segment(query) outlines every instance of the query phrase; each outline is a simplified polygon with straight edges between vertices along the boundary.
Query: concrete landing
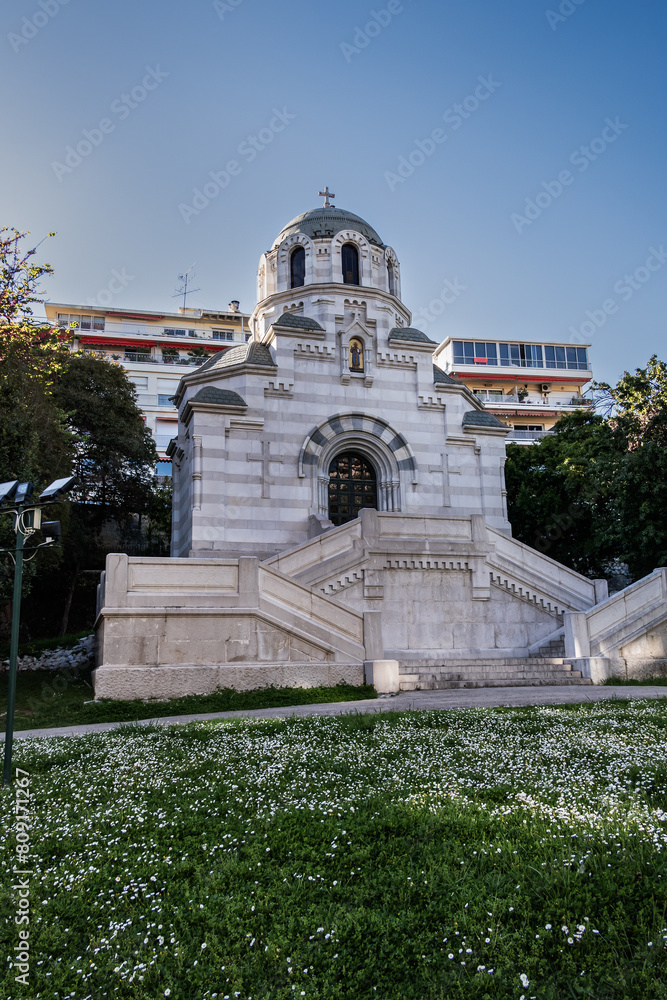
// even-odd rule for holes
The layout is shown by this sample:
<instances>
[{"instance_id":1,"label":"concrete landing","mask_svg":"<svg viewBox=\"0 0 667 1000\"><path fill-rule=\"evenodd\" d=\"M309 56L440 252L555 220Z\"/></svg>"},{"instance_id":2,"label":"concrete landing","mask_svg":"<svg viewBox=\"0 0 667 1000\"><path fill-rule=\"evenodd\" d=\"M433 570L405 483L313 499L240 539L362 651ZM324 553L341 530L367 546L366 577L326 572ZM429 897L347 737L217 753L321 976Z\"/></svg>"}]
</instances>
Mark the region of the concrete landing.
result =
<instances>
[{"instance_id":1,"label":"concrete landing","mask_svg":"<svg viewBox=\"0 0 667 1000\"><path fill-rule=\"evenodd\" d=\"M397 695L352 702L318 704L205 714L147 718L137 723L111 722L68 727L14 732L14 739L78 735L112 730L128 725L174 725L197 721L212 721L226 719L280 718L290 717L331 716L354 713L415 710L444 710L466 708L516 707L534 705L558 705L613 700L658 699L667 698L667 687L656 686L626 687L596 686L584 688L569 685L565 686L458 689L403 692Z\"/></svg>"}]
</instances>

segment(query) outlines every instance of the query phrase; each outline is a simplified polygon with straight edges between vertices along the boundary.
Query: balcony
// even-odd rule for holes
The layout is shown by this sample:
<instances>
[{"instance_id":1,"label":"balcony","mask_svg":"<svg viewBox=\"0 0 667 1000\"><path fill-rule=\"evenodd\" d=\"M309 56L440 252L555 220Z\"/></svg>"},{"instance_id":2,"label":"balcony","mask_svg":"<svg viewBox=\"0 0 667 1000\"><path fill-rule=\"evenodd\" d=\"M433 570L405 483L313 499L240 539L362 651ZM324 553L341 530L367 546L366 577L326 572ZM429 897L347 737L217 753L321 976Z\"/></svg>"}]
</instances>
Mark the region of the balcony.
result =
<instances>
[{"instance_id":1,"label":"balcony","mask_svg":"<svg viewBox=\"0 0 667 1000\"><path fill-rule=\"evenodd\" d=\"M165 337L189 340L211 340L211 334L204 330L191 331L184 329L175 330L156 325L140 323L120 322L107 319L104 328L105 334L112 336L120 335L133 336L161 339Z\"/></svg>"},{"instance_id":2,"label":"balcony","mask_svg":"<svg viewBox=\"0 0 667 1000\"><path fill-rule=\"evenodd\" d=\"M553 431L545 430L538 431L532 430L527 430L513 429L506 437L507 443L532 443L540 440L549 435L553 434Z\"/></svg>"},{"instance_id":3,"label":"balcony","mask_svg":"<svg viewBox=\"0 0 667 1000\"><path fill-rule=\"evenodd\" d=\"M167 394L154 394L138 392L137 396L138 400L138 405L143 408L148 406L153 407L159 406L174 409L174 404L171 395ZM174 392L177 390L175 384Z\"/></svg>"},{"instance_id":4,"label":"balcony","mask_svg":"<svg viewBox=\"0 0 667 1000\"><path fill-rule=\"evenodd\" d=\"M167 435L159 434L154 436L154 440L156 447L159 451L165 451L169 443L176 435L176 424L175 427L175 433L172 435Z\"/></svg>"},{"instance_id":5,"label":"balcony","mask_svg":"<svg viewBox=\"0 0 667 1000\"><path fill-rule=\"evenodd\" d=\"M159 359L147 353L129 352L126 351L123 356L123 361L134 363L152 363L156 364L159 363Z\"/></svg>"},{"instance_id":6,"label":"balcony","mask_svg":"<svg viewBox=\"0 0 667 1000\"><path fill-rule=\"evenodd\" d=\"M520 397L515 394L496 395L490 392L474 392L475 396L488 408L507 405L515 406L519 405L529 407L542 406L558 410L574 407L589 407L594 405L592 400L582 397L549 396L545 399L541 396L530 395L526 397Z\"/></svg>"},{"instance_id":7,"label":"balcony","mask_svg":"<svg viewBox=\"0 0 667 1000\"><path fill-rule=\"evenodd\" d=\"M148 363L161 365L180 366L199 366L205 362L209 358L169 357L165 358L143 353L126 351L123 355L111 353L95 352L107 357L121 360L128 363Z\"/></svg>"}]
</instances>

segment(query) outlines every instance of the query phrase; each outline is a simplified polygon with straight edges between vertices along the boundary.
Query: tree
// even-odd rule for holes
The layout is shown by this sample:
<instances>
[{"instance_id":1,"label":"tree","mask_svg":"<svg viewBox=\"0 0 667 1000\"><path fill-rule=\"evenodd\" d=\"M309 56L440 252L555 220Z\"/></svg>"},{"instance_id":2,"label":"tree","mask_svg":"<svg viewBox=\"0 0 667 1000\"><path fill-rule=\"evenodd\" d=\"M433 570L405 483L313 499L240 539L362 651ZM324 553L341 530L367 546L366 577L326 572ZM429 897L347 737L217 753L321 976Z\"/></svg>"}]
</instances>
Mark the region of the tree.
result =
<instances>
[{"instance_id":1,"label":"tree","mask_svg":"<svg viewBox=\"0 0 667 1000\"><path fill-rule=\"evenodd\" d=\"M101 357L81 353L70 356L69 362L63 369L54 388L54 397L61 410L66 414L67 424L75 439L75 473L78 485L71 495L72 499L95 511L94 518L101 524L109 520L124 521L130 513L139 514L146 510L153 484L157 454L153 439L138 408L136 391L122 367Z\"/></svg>"},{"instance_id":2,"label":"tree","mask_svg":"<svg viewBox=\"0 0 667 1000\"><path fill-rule=\"evenodd\" d=\"M68 342L48 325L35 321L32 305L44 299L39 287L42 277L52 273L51 265L34 263L37 247L26 250L24 245L27 234L4 227L0 232L0 481L19 479L43 486L53 479L70 475L74 443L53 395L54 384L69 357ZM0 602L10 600L13 571L9 559L5 557L0 560ZM0 519L0 547L12 547L14 539L10 518L5 516ZM28 590L36 568L35 563L27 563L24 575L24 589ZM51 553L40 560L54 561L57 557Z\"/></svg>"},{"instance_id":3,"label":"tree","mask_svg":"<svg viewBox=\"0 0 667 1000\"><path fill-rule=\"evenodd\" d=\"M613 564L626 563L633 578L638 578L667 563L667 524L664 514L667 504L667 365L653 354L645 368L624 374L616 385L594 383L604 415L578 411L559 420L554 433L528 449L509 444L506 470L509 516L514 536L588 576L610 576Z\"/></svg>"},{"instance_id":4,"label":"tree","mask_svg":"<svg viewBox=\"0 0 667 1000\"><path fill-rule=\"evenodd\" d=\"M603 575L608 561L614 558L614 545L608 528L616 519L611 488L618 459L618 444L608 423L600 416L581 410L560 419L554 434L529 447L511 444L507 448L506 478L508 498L508 514L514 537L586 575L593 577Z\"/></svg>"},{"instance_id":5,"label":"tree","mask_svg":"<svg viewBox=\"0 0 667 1000\"><path fill-rule=\"evenodd\" d=\"M605 383L593 383L599 405L612 421L625 435L631 449L647 441L655 441L663 444L667 443L667 365L653 354L645 368L637 368L633 375L626 371L615 387Z\"/></svg>"},{"instance_id":6,"label":"tree","mask_svg":"<svg viewBox=\"0 0 667 1000\"><path fill-rule=\"evenodd\" d=\"M135 390L121 367L93 355L71 353L67 333L34 320L33 304L44 300L39 281L53 271L49 265L34 263L37 248L24 250L25 235L11 228L0 231L0 481L18 478L33 481L38 489L55 478L76 474L78 483L68 502L59 506L57 515L63 522L62 551L51 550L27 565L24 577L26 594L34 586L34 599L24 604L27 619L51 634L59 628L65 631L80 570L87 562L93 569L99 565L99 543L103 532L111 527L121 543L145 514L152 513L155 519L154 535L169 517L169 491L158 489L153 472L158 455L138 409ZM11 566L6 558L0 561L0 602L11 595ZM10 518L0 518L0 548L14 544Z\"/></svg>"},{"instance_id":7,"label":"tree","mask_svg":"<svg viewBox=\"0 0 667 1000\"><path fill-rule=\"evenodd\" d=\"M39 265L32 261L37 249L24 250L22 244L27 234L11 229L0 229L0 477L29 479L39 483L58 471L66 474L71 452L71 441L53 398L53 387L69 356L68 342L48 325L34 321L32 305L43 300L43 295L38 286L43 276L53 273L49 264Z\"/></svg>"},{"instance_id":8,"label":"tree","mask_svg":"<svg viewBox=\"0 0 667 1000\"><path fill-rule=\"evenodd\" d=\"M60 634L66 634L71 606L80 571L87 564L92 564L104 531L122 542L137 526L137 519L154 507L153 492L156 486L154 472L157 456L154 442L138 408L136 391L122 367L101 357L80 353L72 356L60 374L54 389L54 398L66 417L67 424L75 443L74 473L78 483L71 493L71 524L64 544L63 573L69 580L60 625Z\"/></svg>"}]
</instances>

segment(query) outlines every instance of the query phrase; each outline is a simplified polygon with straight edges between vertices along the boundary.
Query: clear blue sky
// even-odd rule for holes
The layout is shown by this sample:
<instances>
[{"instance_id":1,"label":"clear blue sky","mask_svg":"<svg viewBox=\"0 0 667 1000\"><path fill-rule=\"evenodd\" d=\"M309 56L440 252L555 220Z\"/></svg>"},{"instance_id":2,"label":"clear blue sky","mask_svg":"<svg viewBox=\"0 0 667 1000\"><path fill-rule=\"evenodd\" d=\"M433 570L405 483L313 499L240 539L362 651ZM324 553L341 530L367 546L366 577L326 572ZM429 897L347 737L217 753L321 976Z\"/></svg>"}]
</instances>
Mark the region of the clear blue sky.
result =
<instances>
[{"instance_id":1,"label":"clear blue sky","mask_svg":"<svg viewBox=\"0 0 667 1000\"><path fill-rule=\"evenodd\" d=\"M326 183L336 194L336 205L365 217L396 251L402 266L403 298L420 326L438 341L448 335L569 341L591 312L597 317L592 352L595 375L608 380L645 362L653 351L664 357L667 260L648 253L667 244L665 81L667 10L662 0L440 0L323 3L319 0L211 0L189 3L117 0L114 4L73 0L4 0L1 11L2 145L1 224L30 230L34 240L56 229L43 254L57 270L47 289L51 300L87 303L108 288L114 270L131 277L110 303L120 308L173 309L177 275L197 260L194 306L223 307L235 297L248 312L254 306L257 260L290 218L321 203L316 194ZM232 160L237 164L227 186L195 214L181 208ZM440 299L446 280L463 290L446 305ZM65 155L83 141L81 163ZM526 202L541 193L538 205L526 213ZM569 170L560 194L558 176ZM401 161L406 179L395 180Z\"/></svg>"}]
</instances>

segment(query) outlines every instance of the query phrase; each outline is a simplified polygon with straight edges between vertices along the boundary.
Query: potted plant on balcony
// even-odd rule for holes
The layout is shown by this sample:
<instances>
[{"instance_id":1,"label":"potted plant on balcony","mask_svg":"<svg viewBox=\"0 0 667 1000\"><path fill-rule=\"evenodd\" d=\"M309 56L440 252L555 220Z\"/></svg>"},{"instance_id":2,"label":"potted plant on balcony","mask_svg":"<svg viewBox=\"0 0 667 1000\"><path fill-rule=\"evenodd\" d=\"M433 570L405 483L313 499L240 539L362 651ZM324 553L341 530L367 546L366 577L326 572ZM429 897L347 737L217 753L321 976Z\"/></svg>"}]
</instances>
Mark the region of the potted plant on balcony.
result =
<instances>
[{"instance_id":1,"label":"potted plant on balcony","mask_svg":"<svg viewBox=\"0 0 667 1000\"><path fill-rule=\"evenodd\" d=\"M170 364L175 364L179 362L180 356L179 350L172 346L164 346L161 351L163 363Z\"/></svg>"},{"instance_id":2,"label":"potted plant on balcony","mask_svg":"<svg viewBox=\"0 0 667 1000\"><path fill-rule=\"evenodd\" d=\"M523 386L517 389L517 396L520 403L523 403L529 395L529 392L526 386Z\"/></svg>"},{"instance_id":3,"label":"potted plant on balcony","mask_svg":"<svg viewBox=\"0 0 667 1000\"><path fill-rule=\"evenodd\" d=\"M210 357L209 353L204 347L196 347L189 351L188 352L188 357L190 360L190 364L201 364Z\"/></svg>"}]
</instances>

